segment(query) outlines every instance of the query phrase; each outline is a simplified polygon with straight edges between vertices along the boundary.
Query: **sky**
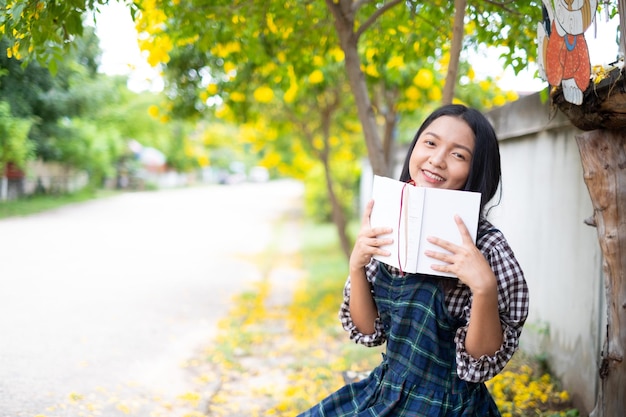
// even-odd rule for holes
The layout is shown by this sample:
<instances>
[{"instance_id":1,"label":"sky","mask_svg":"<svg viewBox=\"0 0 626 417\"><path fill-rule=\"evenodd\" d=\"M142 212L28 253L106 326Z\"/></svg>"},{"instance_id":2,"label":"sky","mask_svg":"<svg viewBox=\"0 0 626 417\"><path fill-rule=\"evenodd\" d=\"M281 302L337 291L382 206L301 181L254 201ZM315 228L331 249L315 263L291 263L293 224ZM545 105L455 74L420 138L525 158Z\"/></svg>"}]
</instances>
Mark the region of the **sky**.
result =
<instances>
[{"instance_id":1,"label":"sky","mask_svg":"<svg viewBox=\"0 0 626 417\"><path fill-rule=\"evenodd\" d=\"M134 91L160 91L163 87L163 83L159 75L159 71L151 67L142 56L137 45L137 34L129 12L125 5L115 2L103 7L97 19L96 30L98 34L103 52L101 68L101 72L111 75L127 75L129 79L128 87ZM547 86L546 82L533 76L537 66L532 66L516 75L511 69L503 70L498 58L499 52L493 49L476 52L471 58L471 63L479 80L488 76L499 79L499 86L505 90L511 90L523 93L539 91ZM597 13L595 22L586 32L591 64L607 64L615 61L617 49L615 41L616 21L607 23L603 15Z\"/></svg>"},{"instance_id":2,"label":"sky","mask_svg":"<svg viewBox=\"0 0 626 417\"><path fill-rule=\"evenodd\" d=\"M129 77L128 87L134 91L160 91L164 86L158 70L150 66L141 54L137 42L137 34L127 6L112 0L108 5L101 7L101 13L97 15L96 26L96 32L100 40L100 46L103 52L101 60L100 72L110 75L125 75Z\"/></svg>"}]
</instances>

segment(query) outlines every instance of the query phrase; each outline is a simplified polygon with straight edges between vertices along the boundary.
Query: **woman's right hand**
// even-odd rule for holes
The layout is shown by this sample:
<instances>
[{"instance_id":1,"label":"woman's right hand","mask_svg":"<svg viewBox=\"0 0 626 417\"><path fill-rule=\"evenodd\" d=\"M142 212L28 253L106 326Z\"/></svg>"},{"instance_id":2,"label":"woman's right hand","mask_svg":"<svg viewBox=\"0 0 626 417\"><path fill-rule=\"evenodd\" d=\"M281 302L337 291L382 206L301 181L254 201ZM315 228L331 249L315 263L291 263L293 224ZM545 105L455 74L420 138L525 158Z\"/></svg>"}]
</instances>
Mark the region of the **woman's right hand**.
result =
<instances>
[{"instance_id":1,"label":"woman's right hand","mask_svg":"<svg viewBox=\"0 0 626 417\"><path fill-rule=\"evenodd\" d=\"M365 267L370 262L372 255L390 256L390 252L380 247L393 243L393 239L389 238L380 238L379 236L391 233L394 229L387 227L380 227L372 228L370 222L370 217L375 200L370 200L366 206L363 215L361 225L353 250L351 254L349 263L351 271L356 271Z\"/></svg>"}]
</instances>

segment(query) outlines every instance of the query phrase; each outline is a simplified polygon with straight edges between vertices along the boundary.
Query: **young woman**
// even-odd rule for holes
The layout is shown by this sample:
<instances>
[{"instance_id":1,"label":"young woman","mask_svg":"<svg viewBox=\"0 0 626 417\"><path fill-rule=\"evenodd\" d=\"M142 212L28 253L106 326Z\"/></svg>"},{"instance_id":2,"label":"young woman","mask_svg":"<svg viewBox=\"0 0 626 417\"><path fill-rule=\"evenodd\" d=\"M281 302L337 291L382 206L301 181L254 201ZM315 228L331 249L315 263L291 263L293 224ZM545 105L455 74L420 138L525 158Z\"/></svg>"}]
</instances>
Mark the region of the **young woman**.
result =
<instances>
[{"instance_id":1,"label":"young woman","mask_svg":"<svg viewBox=\"0 0 626 417\"><path fill-rule=\"evenodd\" d=\"M410 146L400 178L417 186L481 192L481 214L475 245L462 219L455 219L463 244L456 245L433 236L428 240L443 250L426 254L445 263L432 266L433 271L453 272L459 279L444 278L431 275L407 274L372 258L373 255L390 255L380 247L390 244L393 240L378 237L391 232L392 228L371 228L368 221L375 201L370 201L365 210L360 231L350 258L349 269L340 316L343 326L355 342L370 346L388 343L382 362L366 379L343 387L299 416L444 416L483 417L500 415L484 383L501 371L517 349L520 335L528 313L528 289L521 269L503 234L485 219L485 206L495 195L501 180L500 156L496 134L488 121L479 111L460 105L447 105L433 112L423 123Z\"/></svg>"}]
</instances>

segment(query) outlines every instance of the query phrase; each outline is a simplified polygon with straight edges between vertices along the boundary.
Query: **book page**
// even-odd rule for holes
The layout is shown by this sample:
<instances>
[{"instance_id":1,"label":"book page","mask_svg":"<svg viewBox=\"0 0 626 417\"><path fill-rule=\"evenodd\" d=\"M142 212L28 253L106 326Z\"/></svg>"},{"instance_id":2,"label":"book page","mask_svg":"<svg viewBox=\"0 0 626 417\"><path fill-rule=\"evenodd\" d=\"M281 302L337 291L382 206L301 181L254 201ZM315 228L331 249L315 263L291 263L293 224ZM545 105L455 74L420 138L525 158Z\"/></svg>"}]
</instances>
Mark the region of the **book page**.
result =
<instances>
[{"instance_id":1,"label":"book page","mask_svg":"<svg viewBox=\"0 0 626 417\"><path fill-rule=\"evenodd\" d=\"M453 217L458 214L463 220L475 243L476 239L480 206L480 193L472 192L426 188L421 235L418 250L417 272L426 274L453 277L454 274L438 272L431 269L431 265L443 262L424 256L425 249L440 252L445 252L445 250L427 241L428 236L438 237L456 244L462 244L460 232Z\"/></svg>"},{"instance_id":2,"label":"book page","mask_svg":"<svg viewBox=\"0 0 626 417\"><path fill-rule=\"evenodd\" d=\"M374 258L382 262L400 269L405 272L416 273L418 254L416 249L419 241L422 217L424 190L411 185L385 177L375 176L372 193L374 205L370 218L371 227L389 227L393 229L392 233L378 236L382 238L392 238L394 243L380 247L390 252L390 256L375 255Z\"/></svg>"},{"instance_id":3,"label":"book page","mask_svg":"<svg viewBox=\"0 0 626 417\"><path fill-rule=\"evenodd\" d=\"M461 236L453 216L460 215L475 242L478 225L481 193L463 191L418 187L385 177L375 176L372 193L374 205L370 218L371 227L391 227L393 232L379 237L393 239L393 243L382 248L390 252L390 256L375 255L374 258L384 263L398 268L407 273L419 273L451 277L456 275L433 271L430 266L441 262L423 255L425 250L444 251L444 249L432 244L426 240L428 236L438 237L456 244L461 244Z\"/></svg>"},{"instance_id":4,"label":"book page","mask_svg":"<svg viewBox=\"0 0 626 417\"><path fill-rule=\"evenodd\" d=\"M391 256L374 255L374 258L389 265L400 268L399 257L398 232L400 225L400 230L404 228L401 221L400 204L400 199L402 191L402 185L400 182L383 177L375 176L373 184L372 197L374 204L370 218L370 224L372 228L377 227L389 227L393 229L392 233L378 236L381 238L392 238L394 243L380 247L390 252Z\"/></svg>"},{"instance_id":5,"label":"book page","mask_svg":"<svg viewBox=\"0 0 626 417\"><path fill-rule=\"evenodd\" d=\"M420 240L422 234L423 224L423 213L425 202L425 188L408 185L406 189L405 201L407 202L406 215L406 227L402 234L406 239L406 250L408 253L401 255L401 259L407 259L402 268L403 272L414 273L418 272L418 259Z\"/></svg>"}]
</instances>

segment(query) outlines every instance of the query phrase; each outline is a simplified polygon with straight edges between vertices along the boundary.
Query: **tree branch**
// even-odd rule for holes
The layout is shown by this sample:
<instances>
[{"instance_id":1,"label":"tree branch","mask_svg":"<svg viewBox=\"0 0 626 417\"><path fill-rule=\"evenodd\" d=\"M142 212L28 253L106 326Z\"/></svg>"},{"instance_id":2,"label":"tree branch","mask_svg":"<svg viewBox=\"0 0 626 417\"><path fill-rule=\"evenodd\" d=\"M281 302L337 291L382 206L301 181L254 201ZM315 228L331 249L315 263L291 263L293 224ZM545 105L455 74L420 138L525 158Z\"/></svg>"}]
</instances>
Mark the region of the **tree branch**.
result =
<instances>
[{"instance_id":1,"label":"tree branch","mask_svg":"<svg viewBox=\"0 0 626 417\"><path fill-rule=\"evenodd\" d=\"M378 9L362 24L356 32L355 37L358 40L363 32L364 32L383 14L390 9L394 7L398 4L403 2L405 0L393 0ZM360 1L354 4L359 5L364 2ZM355 10L356 13L356 7Z\"/></svg>"},{"instance_id":2,"label":"tree branch","mask_svg":"<svg viewBox=\"0 0 626 417\"><path fill-rule=\"evenodd\" d=\"M444 86L443 96L442 100L443 104L449 104L453 101L458 72L460 52L461 52L464 34L464 26L465 8L467 4L467 0L455 0L455 12L452 37L450 52L450 57L447 74Z\"/></svg>"},{"instance_id":3,"label":"tree branch","mask_svg":"<svg viewBox=\"0 0 626 417\"><path fill-rule=\"evenodd\" d=\"M489 0L481 0L485 3L487 3L495 6L500 8L508 13L510 13L516 15L520 15L520 14L517 10L509 8L508 5L514 5L516 2L516 0L501 1Z\"/></svg>"}]
</instances>

